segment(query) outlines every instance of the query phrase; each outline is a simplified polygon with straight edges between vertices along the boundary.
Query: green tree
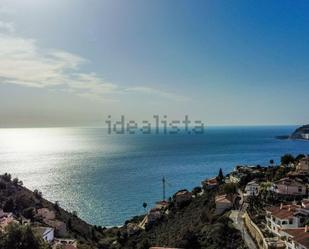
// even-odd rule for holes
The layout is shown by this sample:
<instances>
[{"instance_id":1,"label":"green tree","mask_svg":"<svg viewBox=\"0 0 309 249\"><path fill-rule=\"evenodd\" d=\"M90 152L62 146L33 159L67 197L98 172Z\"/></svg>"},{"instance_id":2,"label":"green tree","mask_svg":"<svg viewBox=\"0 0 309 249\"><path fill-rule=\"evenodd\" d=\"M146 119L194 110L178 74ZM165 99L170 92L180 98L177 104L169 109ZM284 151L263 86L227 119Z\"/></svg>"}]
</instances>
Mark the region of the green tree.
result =
<instances>
[{"instance_id":1,"label":"green tree","mask_svg":"<svg viewBox=\"0 0 309 249\"><path fill-rule=\"evenodd\" d=\"M35 213L35 209L33 207L29 207L25 209L24 209L22 213L25 218L33 220Z\"/></svg>"},{"instance_id":2,"label":"green tree","mask_svg":"<svg viewBox=\"0 0 309 249\"><path fill-rule=\"evenodd\" d=\"M281 164L286 166L287 165L291 163L294 163L295 161L295 157L294 159L293 155L289 154L285 154L285 155L281 157Z\"/></svg>"},{"instance_id":3,"label":"green tree","mask_svg":"<svg viewBox=\"0 0 309 249\"><path fill-rule=\"evenodd\" d=\"M235 183L228 183L224 184L222 188L224 193L227 194L234 194L238 191L237 190L238 185Z\"/></svg>"},{"instance_id":4,"label":"green tree","mask_svg":"<svg viewBox=\"0 0 309 249\"><path fill-rule=\"evenodd\" d=\"M222 168L220 168L219 171L217 178L219 182L222 182L224 178L224 174L223 173Z\"/></svg>"},{"instance_id":5,"label":"green tree","mask_svg":"<svg viewBox=\"0 0 309 249\"><path fill-rule=\"evenodd\" d=\"M1 234L0 244L0 248L3 249L47 249L49 248L47 244L41 239L35 236L29 226L23 226L16 224L12 224L8 226L3 234Z\"/></svg>"},{"instance_id":6,"label":"green tree","mask_svg":"<svg viewBox=\"0 0 309 249\"><path fill-rule=\"evenodd\" d=\"M71 216L68 220L67 225L69 230L72 230L72 221Z\"/></svg>"},{"instance_id":7,"label":"green tree","mask_svg":"<svg viewBox=\"0 0 309 249\"><path fill-rule=\"evenodd\" d=\"M42 197L42 192L41 192L36 189L33 191L33 192L36 198L41 199Z\"/></svg>"},{"instance_id":8,"label":"green tree","mask_svg":"<svg viewBox=\"0 0 309 249\"><path fill-rule=\"evenodd\" d=\"M306 157L304 154L299 154L295 159L296 161L300 161L302 159Z\"/></svg>"},{"instance_id":9,"label":"green tree","mask_svg":"<svg viewBox=\"0 0 309 249\"><path fill-rule=\"evenodd\" d=\"M6 212L12 212L14 210L15 206L14 200L11 198L9 198L5 203L3 207L3 210Z\"/></svg>"},{"instance_id":10,"label":"green tree","mask_svg":"<svg viewBox=\"0 0 309 249\"><path fill-rule=\"evenodd\" d=\"M198 186L196 187L194 187L192 191L192 194L195 195L196 195L202 192L202 188Z\"/></svg>"},{"instance_id":11,"label":"green tree","mask_svg":"<svg viewBox=\"0 0 309 249\"><path fill-rule=\"evenodd\" d=\"M5 181L10 182L11 180L11 174L5 173L6 174L2 175L2 177Z\"/></svg>"}]
</instances>

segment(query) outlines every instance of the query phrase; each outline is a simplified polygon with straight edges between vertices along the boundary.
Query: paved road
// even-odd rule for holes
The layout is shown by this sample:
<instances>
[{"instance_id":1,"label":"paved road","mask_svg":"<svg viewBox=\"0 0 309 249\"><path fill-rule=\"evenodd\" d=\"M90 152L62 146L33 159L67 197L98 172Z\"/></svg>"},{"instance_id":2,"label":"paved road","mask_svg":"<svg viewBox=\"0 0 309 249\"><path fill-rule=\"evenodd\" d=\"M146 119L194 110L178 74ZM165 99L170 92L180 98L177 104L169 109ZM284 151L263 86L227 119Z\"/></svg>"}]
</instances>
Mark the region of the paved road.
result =
<instances>
[{"instance_id":1,"label":"paved road","mask_svg":"<svg viewBox=\"0 0 309 249\"><path fill-rule=\"evenodd\" d=\"M245 243L249 249L257 249L257 247L255 243L251 237L248 233L243 221L242 217L247 207L247 203L244 203L241 208L240 210L232 210L230 217L233 221L233 223L236 229L240 231L243 239L245 242Z\"/></svg>"},{"instance_id":2,"label":"paved road","mask_svg":"<svg viewBox=\"0 0 309 249\"><path fill-rule=\"evenodd\" d=\"M244 241L245 241L245 243L249 249L257 249L257 247L255 243L252 239L250 235L248 234L247 229L246 229L242 218L243 212L234 210L231 213L230 217L233 221L233 223L236 229L240 231Z\"/></svg>"}]
</instances>

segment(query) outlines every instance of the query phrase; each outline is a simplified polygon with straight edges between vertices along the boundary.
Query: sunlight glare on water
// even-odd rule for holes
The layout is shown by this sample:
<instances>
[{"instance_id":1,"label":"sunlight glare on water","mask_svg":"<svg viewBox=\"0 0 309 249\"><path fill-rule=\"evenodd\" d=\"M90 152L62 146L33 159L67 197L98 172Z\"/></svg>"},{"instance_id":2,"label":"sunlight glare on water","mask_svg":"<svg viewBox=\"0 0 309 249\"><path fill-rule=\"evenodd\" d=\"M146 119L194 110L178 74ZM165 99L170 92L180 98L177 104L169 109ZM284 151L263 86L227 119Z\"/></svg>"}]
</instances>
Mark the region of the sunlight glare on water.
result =
<instances>
[{"instance_id":1,"label":"sunlight glare on water","mask_svg":"<svg viewBox=\"0 0 309 249\"><path fill-rule=\"evenodd\" d=\"M27 129L0 129L0 174L7 172L20 178L28 188L41 190L45 198L54 202L59 201L61 206L70 211L76 211L80 217L91 223L106 226L123 224L125 220L135 215L143 213L142 203L147 202L151 208L154 203L162 198L161 180L164 175L170 184L167 190L167 195L171 195L176 191L184 188L191 189L199 184L204 178L216 175L221 167L226 174L238 164L255 164L268 165L270 158L279 163L280 156L286 153L296 154L309 152L309 143L302 141L281 140L275 139L276 135L290 134L296 127L215 127L207 129L205 134L196 136L182 135L108 135L106 129L96 128L49 128Z\"/></svg>"}]
</instances>

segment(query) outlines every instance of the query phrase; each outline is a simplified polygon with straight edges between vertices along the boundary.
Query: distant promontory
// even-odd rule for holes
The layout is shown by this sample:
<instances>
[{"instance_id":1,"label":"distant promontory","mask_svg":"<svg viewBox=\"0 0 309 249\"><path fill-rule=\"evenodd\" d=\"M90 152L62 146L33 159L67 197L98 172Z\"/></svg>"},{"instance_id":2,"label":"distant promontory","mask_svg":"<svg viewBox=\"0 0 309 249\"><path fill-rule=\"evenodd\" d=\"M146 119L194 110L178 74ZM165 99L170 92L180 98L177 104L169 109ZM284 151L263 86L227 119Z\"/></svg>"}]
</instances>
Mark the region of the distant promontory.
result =
<instances>
[{"instance_id":1,"label":"distant promontory","mask_svg":"<svg viewBox=\"0 0 309 249\"><path fill-rule=\"evenodd\" d=\"M309 124L305 125L304 125L298 128L291 134L290 138L293 139L302 139L309 140Z\"/></svg>"},{"instance_id":2,"label":"distant promontory","mask_svg":"<svg viewBox=\"0 0 309 249\"><path fill-rule=\"evenodd\" d=\"M291 135L287 135L277 136L278 139L295 139L308 140L309 142L309 124L305 125L304 125L296 129Z\"/></svg>"}]
</instances>

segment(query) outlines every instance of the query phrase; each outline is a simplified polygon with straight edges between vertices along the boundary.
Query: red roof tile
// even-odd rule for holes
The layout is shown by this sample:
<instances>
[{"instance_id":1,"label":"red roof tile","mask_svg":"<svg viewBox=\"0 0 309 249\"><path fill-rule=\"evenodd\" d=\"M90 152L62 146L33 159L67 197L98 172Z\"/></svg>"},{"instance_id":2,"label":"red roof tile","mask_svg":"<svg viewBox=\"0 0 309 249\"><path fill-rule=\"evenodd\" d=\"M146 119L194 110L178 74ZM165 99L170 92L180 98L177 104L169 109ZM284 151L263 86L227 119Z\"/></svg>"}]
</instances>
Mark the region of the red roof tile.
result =
<instances>
[{"instance_id":1,"label":"red roof tile","mask_svg":"<svg viewBox=\"0 0 309 249\"><path fill-rule=\"evenodd\" d=\"M284 219L288 218L293 217L293 215L297 208L300 208L300 206L296 205L286 205L281 208L282 207L273 207L265 209L269 212L271 212L272 215L280 219Z\"/></svg>"},{"instance_id":2,"label":"red roof tile","mask_svg":"<svg viewBox=\"0 0 309 249\"><path fill-rule=\"evenodd\" d=\"M302 228L288 229L284 229L283 231L291 235L295 241L308 248L309 246L309 232L305 232L305 228L304 227Z\"/></svg>"}]
</instances>

